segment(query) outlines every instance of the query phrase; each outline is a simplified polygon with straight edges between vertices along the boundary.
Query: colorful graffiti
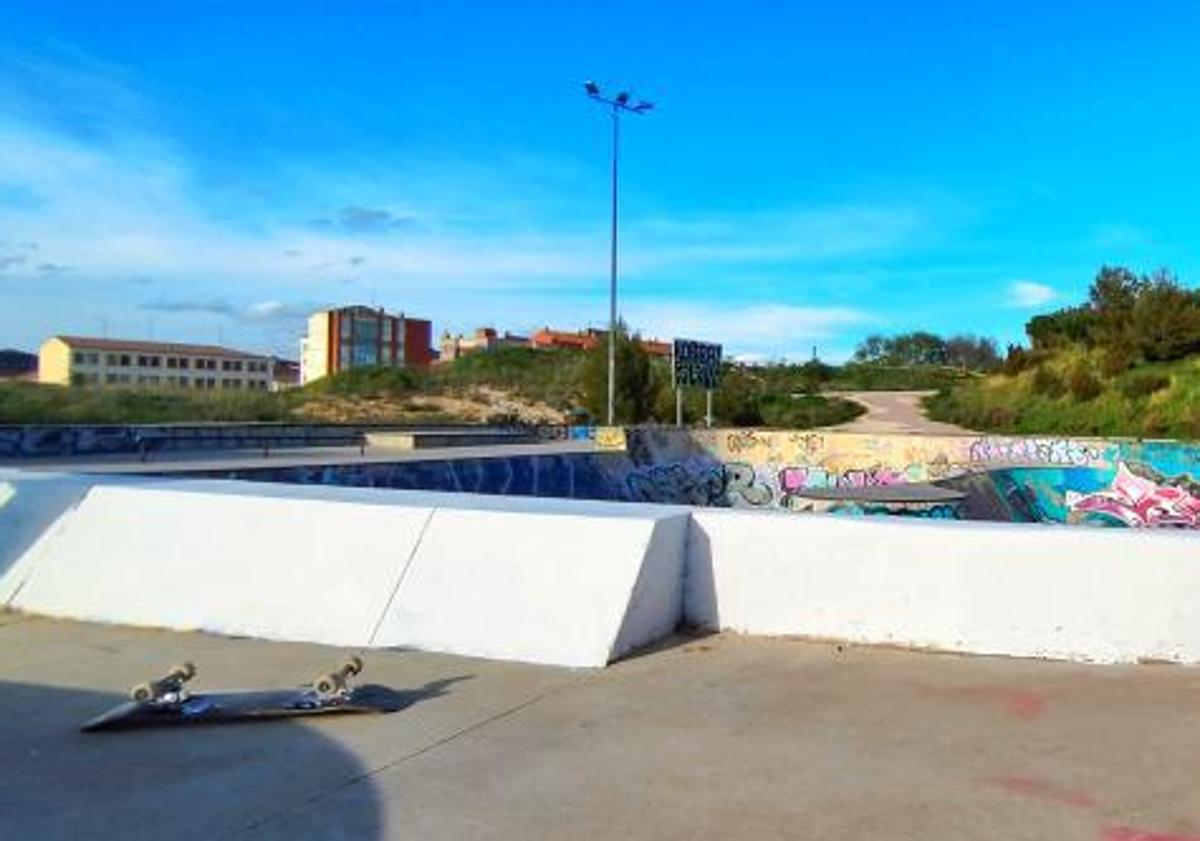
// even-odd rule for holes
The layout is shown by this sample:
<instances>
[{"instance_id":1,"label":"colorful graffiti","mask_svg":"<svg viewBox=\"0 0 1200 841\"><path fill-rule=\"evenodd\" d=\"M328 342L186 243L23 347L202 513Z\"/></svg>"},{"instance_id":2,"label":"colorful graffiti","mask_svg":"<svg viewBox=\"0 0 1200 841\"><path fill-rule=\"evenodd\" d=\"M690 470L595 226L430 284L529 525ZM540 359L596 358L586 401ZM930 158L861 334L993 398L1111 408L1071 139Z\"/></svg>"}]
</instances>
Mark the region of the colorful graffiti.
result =
<instances>
[{"instance_id":1,"label":"colorful graffiti","mask_svg":"<svg viewBox=\"0 0 1200 841\"><path fill-rule=\"evenodd\" d=\"M1155 527L1200 528L1200 497L1181 487L1160 484L1153 480L1136 475L1125 463L1119 463L1112 483L1107 489L1086 494L1069 490L1065 491L1065 501L1074 522L1098 522L1124 525L1130 527Z\"/></svg>"},{"instance_id":2,"label":"colorful graffiti","mask_svg":"<svg viewBox=\"0 0 1200 841\"><path fill-rule=\"evenodd\" d=\"M220 473L231 478L743 508L778 508L795 511L1135 527L1200 529L1200 445L1182 443L962 436L861 435L852 433L694 430L661 428L625 429L625 451L376 464L263 468ZM927 494L900 495L882 503L879 494L853 492L909 483L927 484L959 492L953 504ZM830 495L815 491L848 491Z\"/></svg>"},{"instance_id":3,"label":"colorful graffiti","mask_svg":"<svg viewBox=\"0 0 1200 841\"><path fill-rule=\"evenodd\" d=\"M849 433L746 430L704 430L676 434L687 438L686 445L657 430L652 437L630 444L642 460L658 464L671 463L686 449L688 464L724 465L726 478L725 503L735 507L779 507L797 511L835 511L839 513L882 513L1033 522L1199 528L1200 446L1181 442L1145 442L1039 437L866 435ZM812 490L868 488L906 483L932 483L965 492L965 503L953 506L906 504L880 506L868 501L816 504L804 494ZM631 429L631 439L641 434Z\"/></svg>"}]
</instances>

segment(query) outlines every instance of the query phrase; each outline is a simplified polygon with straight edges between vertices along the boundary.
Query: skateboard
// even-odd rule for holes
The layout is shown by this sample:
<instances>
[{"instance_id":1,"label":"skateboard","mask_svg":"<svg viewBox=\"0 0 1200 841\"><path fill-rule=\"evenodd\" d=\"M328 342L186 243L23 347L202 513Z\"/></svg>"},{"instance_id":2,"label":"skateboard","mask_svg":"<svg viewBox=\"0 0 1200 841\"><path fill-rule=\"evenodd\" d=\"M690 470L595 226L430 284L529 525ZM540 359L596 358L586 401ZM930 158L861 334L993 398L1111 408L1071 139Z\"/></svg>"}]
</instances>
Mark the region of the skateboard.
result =
<instances>
[{"instance_id":1,"label":"skateboard","mask_svg":"<svg viewBox=\"0 0 1200 841\"><path fill-rule=\"evenodd\" d=\"M353 686L349 679L363 671L363 661L352 656L335 671L317 677L311 684L292 689L198 693L189 693L186 684L196 676L196 667L189 662L174 667L161 677L134 686L130 691L130 699L82 725L81 729L86 732L160 725L211 723L343 713L380 713L393 712L405 706L403 695L384 686L372 685Z\"/></svg>"}]
</instances>

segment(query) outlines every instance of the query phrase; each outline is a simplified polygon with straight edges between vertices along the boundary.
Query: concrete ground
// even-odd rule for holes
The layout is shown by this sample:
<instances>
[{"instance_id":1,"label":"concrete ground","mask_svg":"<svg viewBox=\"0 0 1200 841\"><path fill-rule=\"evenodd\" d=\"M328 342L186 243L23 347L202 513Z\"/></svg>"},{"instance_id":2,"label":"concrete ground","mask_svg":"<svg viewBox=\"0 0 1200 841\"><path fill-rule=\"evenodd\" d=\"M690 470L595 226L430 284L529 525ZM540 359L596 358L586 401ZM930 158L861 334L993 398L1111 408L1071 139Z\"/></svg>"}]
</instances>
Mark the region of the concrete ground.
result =
<instances>
[{"instance_id":1,"label":"concrete ground","mask_svg":"<svg viewBox=\"0 0 1200 841\"><path fill-rule=\"evenodd\" d=\"M951 424L928 419L921 404L923 398L934 393L927 391L862 392L830 392L828 396L836 396L851 400L865 407L867 412L851 421L826 428L832 431L839 431L874 434L897 434L942 435L969 434L970 430Z\"/></svg>"},{"instance_id":2,"label":"concrete ground","mask_svg":"<svg viewBox=\"0 0 1200 841\"><path fill-rule=\"evenodd\" d=\"M412 691L410 706L395 714L93 734L78 733L78 724L120 700L128 686L183 658L200 664L195 688L292 686L341 658L332 648L68 623L0 613L0 835L13 838L225 838L600 839L977 839L1081 841L1196 841L1200 831L1200 671L1162 666L1106 667L944 655L726 635L686 640L600 671L583 672L402 652L371 652L363 680Z\"/></svg>"},{"instance_id":3,"label":"concrete ground","mask_svg":"<svg viewBox=\"0 0 1200 841\"><path fill-rule=\"evenodd\" d=\"M122 474L185 472L299 466L347 465L415 461L434 461L531 455L548 455L596 452L594 441L549 441L544 443L500 444L399 450L386 447L330 447L284 448L272 450L265 457L261 448L224 450L166 451L153 454L145 461L132 454L75 456L64 458L43 457L16 459L0 459L0 466L35 471Z\"/></svg>"}]
</instances>

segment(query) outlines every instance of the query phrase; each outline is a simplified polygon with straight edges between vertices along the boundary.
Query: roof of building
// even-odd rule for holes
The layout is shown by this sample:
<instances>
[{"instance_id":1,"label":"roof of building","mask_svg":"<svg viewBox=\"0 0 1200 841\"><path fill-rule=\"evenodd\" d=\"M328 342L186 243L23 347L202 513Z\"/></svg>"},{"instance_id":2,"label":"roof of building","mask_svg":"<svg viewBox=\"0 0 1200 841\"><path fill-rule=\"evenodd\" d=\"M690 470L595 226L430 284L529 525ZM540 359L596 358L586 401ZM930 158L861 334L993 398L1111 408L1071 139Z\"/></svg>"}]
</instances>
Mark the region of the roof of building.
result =
<instances>
[{"instance_id":1,"label":"roof of building","mask_svg":"<svg viewBox=\"0 0 1200 841\"><path fill-rule=\"evenodd\" d=\"M151 353L203 355L259 359L266 358L269 354L257 354L213 345L114 339L68 335L56 335L51 338L57 339L68 345L103 351L127 351Z\"/></svg>"},{"instance_id":2,"label":"roof of building","mask_svg":"<svg viewBox=\"0 0 1200 841\"><path fill-rule=\"evenodd\" d=\"M357 304L352 304L339 307L334 307L321 311L324 312L381 315L387 318L397 318L409 322L431 323L430 319L423 319L407 315L403 312L397 313L391 313L380 307Z\"/></svg>"}]
</instances>

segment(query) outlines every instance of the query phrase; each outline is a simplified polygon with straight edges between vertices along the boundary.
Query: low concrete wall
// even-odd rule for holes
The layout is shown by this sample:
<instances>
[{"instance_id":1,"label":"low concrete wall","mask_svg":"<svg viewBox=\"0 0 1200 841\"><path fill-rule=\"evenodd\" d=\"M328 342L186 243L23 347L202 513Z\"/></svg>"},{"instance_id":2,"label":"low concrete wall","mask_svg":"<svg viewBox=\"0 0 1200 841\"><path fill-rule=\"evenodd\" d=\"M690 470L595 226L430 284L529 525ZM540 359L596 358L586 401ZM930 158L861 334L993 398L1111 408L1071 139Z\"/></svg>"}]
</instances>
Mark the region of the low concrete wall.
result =
<instances>
[{"instance_id":1,"label":"low concrete wall","mask_svg":"<svg viewBox=\"0 0 1200 841\"><path fill-rule=\"evenodd\" d=\"M70 618L352 646L398 646L570 666L602 666L631 647L649 643L678 625L682 615L682 574L687 512L661 507L574 503L543 504L495 498L479 503L465 495L382 492L364 489L261 486L241 482L144 480L120 485L96 484L62 514L0 579L5 604L18 610Z\"/></svg>"},{"instance_id":2,"label":"low concrete wall","mask_svg":"<svg viewBox=\"0 0 1200 841\"><path fill-rule=\"evenodd\" d=\"M572 666L596 666L671 632L682 618L682 582L687 513L602 514L592 505L580 504L573 514L510 507L503 510L437 509L408 568L402 587L380 626L376 644L447 651L499 659L523 660Z\"/></svg>"},{"instance_id":3,"label":"low concrete wall","mask_svg":"<svg viewBox=\"0 0 1200 841\"><path fill-rule=\"evenodd\" d=\"M0 475L0 605L55 616L357 646L408 646L461 654L574 666L597 666L669 632L683 619L704 627L767 635L800 635L978 653L1108 662L1155 660L1200 664L1200 613L1192 605L1200 584L1200 546L1194 534L811 515L402 491L221 481L36 477Z\"/></svg>"},{"instance_id":4,"label":"low concrete wall","mask_svg":"<svg viewBox=\"0 0 1200 841\"><path fill-rule=\"evenodd\" d=\"M696 625L763 635L799 635L967 652L1103 662L1126 662L1147 659L1200 663L1200 616L1193 599L1200 586L1200 544L1194 535L1028 525L914 521L895 518L857 519L781 513L695 510L689 536L684 615Z\"/></svg>"}]
</instances>

